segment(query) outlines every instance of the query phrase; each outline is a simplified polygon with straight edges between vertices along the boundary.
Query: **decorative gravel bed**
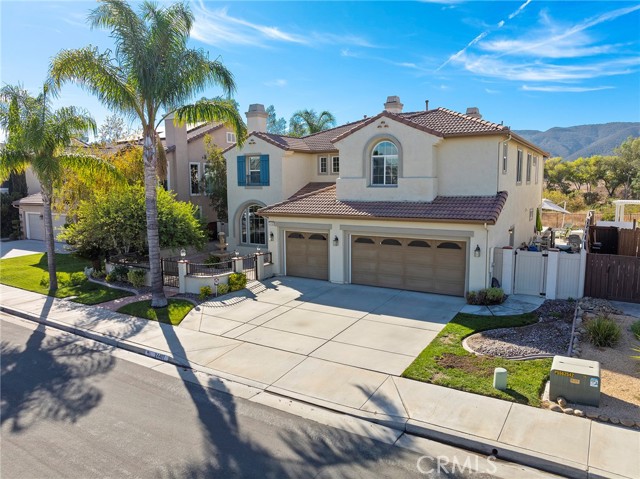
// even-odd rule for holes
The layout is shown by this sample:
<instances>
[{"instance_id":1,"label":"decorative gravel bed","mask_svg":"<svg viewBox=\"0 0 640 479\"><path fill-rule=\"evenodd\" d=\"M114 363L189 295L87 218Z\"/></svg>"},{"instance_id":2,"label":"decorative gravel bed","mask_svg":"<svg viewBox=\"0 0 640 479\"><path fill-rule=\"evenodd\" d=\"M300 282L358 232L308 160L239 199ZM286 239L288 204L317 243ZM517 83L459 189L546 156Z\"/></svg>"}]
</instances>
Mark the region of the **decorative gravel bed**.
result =
<instances>
[{"instance_id":1,"label":"decorative gravel bed","mask_svg":"<svg viewBox=\"0 0 640 479\"><path fill-rule=\"evenodd\" d=\"M556 355L567 355L570 343L573 318L576 302L564 300L547 300L534 312L538 317L538 322L531 325L514 328L504 328L488 330L468 337L464 343L465 347L473 352L485 355L516 359L530 357L550 357Z\"/></svg>"}]
</instances>

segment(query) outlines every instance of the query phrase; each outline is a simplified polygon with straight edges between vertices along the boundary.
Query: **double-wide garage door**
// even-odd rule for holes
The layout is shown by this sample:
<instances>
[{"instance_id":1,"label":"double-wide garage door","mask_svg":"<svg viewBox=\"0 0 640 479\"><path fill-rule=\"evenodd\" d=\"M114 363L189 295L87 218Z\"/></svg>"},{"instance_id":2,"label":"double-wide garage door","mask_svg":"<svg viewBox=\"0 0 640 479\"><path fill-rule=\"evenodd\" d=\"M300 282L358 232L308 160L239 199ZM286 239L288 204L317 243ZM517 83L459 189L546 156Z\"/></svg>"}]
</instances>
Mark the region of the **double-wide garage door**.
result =
<instances>
[{"instance_id":1,"label":"double-wide garage door","mask_svg":"<svg viewBox=\"0 0 640 479\"><path fill-rule=\"evenodd\" d=\"M294 232L288 231L286 234L286 274L290 276L296 276L317 279L328 280L328 233Z\"/></svg>"},{"instance_id":2,"label":"double-wide garage door","mask_svg":"<svg viewBox=\"0 0 640 479\"><path fill-rule=\"evenodd\" d=\"M351 283L461 296L465 292L466 263L466 243L459 241L381 237L353 235L351 241Z\"/></svg>"}]
</instances>

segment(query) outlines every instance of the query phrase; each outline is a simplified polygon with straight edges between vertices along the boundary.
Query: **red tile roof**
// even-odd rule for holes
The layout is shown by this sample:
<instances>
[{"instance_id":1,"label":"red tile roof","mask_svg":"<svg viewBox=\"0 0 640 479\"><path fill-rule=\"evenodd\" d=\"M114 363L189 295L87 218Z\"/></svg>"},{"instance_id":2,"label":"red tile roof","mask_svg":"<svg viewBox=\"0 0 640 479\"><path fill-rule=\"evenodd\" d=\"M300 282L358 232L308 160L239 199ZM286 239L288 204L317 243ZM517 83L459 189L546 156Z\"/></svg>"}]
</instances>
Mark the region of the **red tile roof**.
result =
<instances>
[{"instance_id":1,"label":"red tile roof","mask_svg":"<svg viewBox=\"0 0 640 479\"><path fill-rule=\"evenodd\" d=\"M493 196L439 196L430 202L388 201L341 201L336 198L336 186L332 185L314 192L298 196L294 195L291 199L260 209L259 213L267 217L280 216L346 217L360 219L374 219L391 220L398 219L433 222L440 221L468 223L484 223L495 224L506 202L508 192L501 192Z\"/></svg>"},{"instance_id":2,"label":"red tile roof","mask_svg":"<svg viewBox=\"0 0 640 479\"><path fill-rule=\"evenodd\" d=\"M335 182L310 182L303 187L291 196L290 195L289 200L312 193L325 188L335 185Z\"/></svg>"}]
</instances>

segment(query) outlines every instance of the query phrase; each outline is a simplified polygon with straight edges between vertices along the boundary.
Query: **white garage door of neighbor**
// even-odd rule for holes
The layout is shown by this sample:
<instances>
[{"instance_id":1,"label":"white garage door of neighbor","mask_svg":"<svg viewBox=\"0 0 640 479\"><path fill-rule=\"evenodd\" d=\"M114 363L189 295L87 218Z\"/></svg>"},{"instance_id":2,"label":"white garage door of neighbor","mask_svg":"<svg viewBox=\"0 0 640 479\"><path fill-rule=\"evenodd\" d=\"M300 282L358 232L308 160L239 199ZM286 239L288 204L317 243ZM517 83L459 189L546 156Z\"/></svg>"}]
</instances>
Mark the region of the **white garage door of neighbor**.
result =
<instances>
[{"instance_id":1,"label":"white garage door of neighbor","mask_svg":"<svg viewBox=\"0 0 640 479\"><path fill-rule=\"evenodd\" d=\"M351 283L452 295L463 296L465 289L466 267L466 243L461 241L412 238L377 237L360 235L353 235L351 241Z\"/></svg>"},{"instance_id":2,"label":"white garage door of neighbor","mask_svg":"<svg viewBox=\"0 0 640 479\"><path fill-rule=\"evenodd\" d=\"M28 226L27 235L27 239L40 240L45 240L44 227L44 220L39 213L26 213ZM54 234L54 238L57 242L57 235L64 229L64 225L66 221L66 215L60 215L57 218L54 214L53 220Z\"/></svg>"}]
</instances>

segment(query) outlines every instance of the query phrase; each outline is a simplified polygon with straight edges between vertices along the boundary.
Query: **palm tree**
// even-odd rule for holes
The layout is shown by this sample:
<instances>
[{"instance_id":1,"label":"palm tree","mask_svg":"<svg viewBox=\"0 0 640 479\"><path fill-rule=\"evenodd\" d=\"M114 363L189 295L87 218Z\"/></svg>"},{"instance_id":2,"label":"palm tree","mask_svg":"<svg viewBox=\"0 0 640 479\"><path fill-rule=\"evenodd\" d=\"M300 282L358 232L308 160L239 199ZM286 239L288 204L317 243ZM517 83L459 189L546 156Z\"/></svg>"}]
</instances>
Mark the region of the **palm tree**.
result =
<instances>
[{"instance_id":1,"label":"palm tree","mask_svg":"<svg viewBox=\"0 0 640 479\"><path fill-rule=\"evenodd\" d=\"M310 110L306 109L304 110L300 110L294 113L290 120L290 134L293 136L304 136L326 130L335 126L336 120L334 116L328 111L322 111L319 115L312 109Z\"/></svg>"},{"instance_id":2,"label":"palm tree","mask_svg":"<svg viewBox=\"0 0 640 479\"><path fill-rule=\"evenodd\" d=\"M62 179L64 169L69 168L81 173L94 173L98 170L108 170L107 166L93 156L67 153L66 149L73 138L83 135L89 130L97 131L95 123L87 111L73 107L64 107L52 112L50 104L51 89L45 84L42 93L35 97L30 96L27 91L18 86L7 85L0 90L0 127L8 132L7 143L0 153L0 181L4 181L13 173L23 173L29 166L41 184L45 238L47 253L50 291L54 292L58 287L56 273L55 252L51 206L54 186Z\"/></svg>"},{"instance_id":3,"label":"palm tree","mask_svg":"<svg viewBox=\"0 0 640 479\"><path fill-rule=\"evenodd\" d=\"M178 124L208 121L221 121L234 127L240 144L246 134L246 128L230 96L235 89L233 76L219 60L211 61L204 51L186 48L194 17L188 6L181 3L163 7L150 2L141 3L138 14L123 0L101 0L100 5L89 14L89 21L93 28L105 28L110 30L116 46L114 54L108 50L102 53L92 46L74 50L63 50L53 59L50 75L57 86L71 80L95 95L111 109L141 121L144 140L144 175L146 202L147 235L152 285L152 307L163 307L168 304L164 294L160 261L156 187L159 178L166 169L165 151L159 144L158 127L166 117L173 113ZM185 106L210 85L219 85L224 91L228 98L203 99Z\"/></svg>"}]
</instances>

